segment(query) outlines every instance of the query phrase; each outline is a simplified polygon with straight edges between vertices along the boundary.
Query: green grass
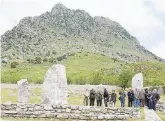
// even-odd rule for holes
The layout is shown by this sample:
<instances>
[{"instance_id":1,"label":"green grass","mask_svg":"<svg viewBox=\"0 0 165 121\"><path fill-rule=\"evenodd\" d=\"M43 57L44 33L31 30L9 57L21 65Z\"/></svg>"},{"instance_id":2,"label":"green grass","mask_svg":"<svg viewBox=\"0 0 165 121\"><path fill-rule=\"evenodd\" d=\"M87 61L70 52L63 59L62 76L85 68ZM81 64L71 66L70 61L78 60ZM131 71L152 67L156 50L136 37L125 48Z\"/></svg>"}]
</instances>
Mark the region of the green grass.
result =
<instances>
[{"instance_id":1,"label":"green grass","mask_svg":"<svg viewBox=\"0 0 165 121\"><path fill-rule=\"evenodd\" d=\"M100 84L100 83L104 84L117 85L119 82L119 75L116 71L117 66L120 66L120 71L122 71L126 69L133 73L142 72L144 76L144 82L145 86L158 85L163 85L165 82L164 83L165 77L164 75L165 71L165 63L157 62L145 62L128 64L124 62L120 61L113 62L115 61L109 57L99 54L95 53L81 52L82 53L78 53L68 56L67 60L63 60L62 62L58 62L56 63L61 63L65 65L66 67L66 71L68 83L75 84ZM4 83L17 83L17 81L21 79L26 78L28 79L29 83L43 83L44 78L45 74L49 68L53 65L53 63L45 62L41 64L35 64L29 63L26 61L15 60L19 62L19 65L17 65L17 68L10 68L10 61L7 65L3 64L2 65L2 70L1 68L2 75L1 82ZM131 84L131 79L130 82Z\"/></svg>"},{"instance_id":2,"label":"green grass","mask_svg":"<svg viewBox=\"0 0 165 121\"><path fill-rule=\"evenodd\" d=\"M156 111L157 115L163 120L161 121L165 121L165 114L164 116L163 112L159 111Z\"/></svg>"},{"instance_id":3,"label":"green grass","mask_svg":"<svg viewBox=\"0 0 165 121\"><path fill-rule=\"evenodd\" d=\"M161 94L163 95L160 95L160 100L165 101L165 94Z\"/></svg>"}]
</instances>

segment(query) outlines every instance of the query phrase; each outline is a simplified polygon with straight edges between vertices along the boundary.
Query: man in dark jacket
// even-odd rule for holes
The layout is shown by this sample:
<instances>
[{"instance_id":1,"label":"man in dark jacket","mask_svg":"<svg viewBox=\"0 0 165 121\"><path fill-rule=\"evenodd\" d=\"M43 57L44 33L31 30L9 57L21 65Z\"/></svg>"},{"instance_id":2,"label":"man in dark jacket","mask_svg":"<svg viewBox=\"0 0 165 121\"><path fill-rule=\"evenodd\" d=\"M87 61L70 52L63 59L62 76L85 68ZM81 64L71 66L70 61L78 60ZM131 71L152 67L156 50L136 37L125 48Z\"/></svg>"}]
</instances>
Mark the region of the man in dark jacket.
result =
<instances>
[{"instance_id":1,"label":"man in dark jacket","mask_svg":"<svg viewBox=\"0 0 165 121\"><path fill-rule=\"evenodd\" d=\"M100 91L98 91L96 95L97 105L98 106L102 106L102 95Z\"/></svg>"},{"instance_id":2,"label":"man in dark jacket","mask_svg":"<svg viewBox=\"0 0 165 121\"><path fill-rule=\"evenodd\" d=\"M153 103L153 110L156 110L156 105L160 98L160 96L155 88L153 91L152 97Z\"/></svg>"},{"instance_id":3,"label":"man in dark jacket","mask_svg":"<svg viewBox=\"0 0 165 121\"><path fill-rule=\"evenodd\" d=\"M90 92L90 97L89 95L90 102L90 106L94 106L95 98L95 92L93 88Z\"/></svg>"},{"instance_id":4,"label":"man in dark jacket","mask_svg":"<svg viewBox=\"0 0 165 121\"><path fill-rule=\"evenodd\" d=\"M145 89L145 106L149 107L149 97L148 99L149 95L148 89Z\"/></svg>"},{"instance_id":5,"label":"man in dark jacket","mask_svg":"<svg viewBox=\"0 0 165 121\"><path fill-rule=\"evenodd\" d=\"M128 99L128 107L132 107L132 106L134 99L134 94L132 90L131 90L127 93Z\"/></svg>"},{"instance_id":6,"label":"man in dark jacket","mask_svg":"<svg viewBox=\"0 0 165 121\"><path fill-rule=\"evenodd\" d=\"M107 106L107 104L109 100L107 99L109 99L109 95L107 89L105 87L104 92L104 103L106 108Z\"/></svg>"},{"instance_id":7,"label":"man in dark jacket","mask_svg":"<svg viewBox=\"0 0 165 121\"><path fill-rule=\"evenodd\" d=\"M115 107L117 95L116 96L115 90L113 90L111 96L111 100L113 103L114 108Z\"/></svg>"}]
</instances>

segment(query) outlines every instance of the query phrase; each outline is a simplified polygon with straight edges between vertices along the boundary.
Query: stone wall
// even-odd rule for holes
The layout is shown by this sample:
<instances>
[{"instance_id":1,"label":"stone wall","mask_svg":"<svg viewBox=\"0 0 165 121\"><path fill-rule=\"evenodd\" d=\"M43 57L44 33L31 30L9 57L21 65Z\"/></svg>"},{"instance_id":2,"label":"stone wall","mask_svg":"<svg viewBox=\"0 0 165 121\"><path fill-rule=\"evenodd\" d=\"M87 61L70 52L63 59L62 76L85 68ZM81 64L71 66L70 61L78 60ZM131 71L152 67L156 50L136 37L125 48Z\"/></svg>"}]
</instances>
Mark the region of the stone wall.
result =
<instances>
[{"instance_id":1,"label":"stone wall","mask_svg":"<svg viewBox=\"0 0 165 121\"><path fill-rule=\"evenodd\" d=\"M139 109L135 108L126 108L104 107L98 107L82 106L64 105L55 105L53 106L41 104L22 104L4 103L6 104L1 104L1 116L4 117L24 117L29 118L53 118L62 119L81 120L104 120L127 121L127 119L131 117L133 118L137 118L139 115Z\"/></svg>"},{"instance_id":2,"label":"stone wall","mask_svg":"<svg viewBox=\"0 0 165 121\"><path fill-rule=\"evenodd\" d=\"M161 101L159 101L156 106L157 110L165 112L165 102Z\"/></svg>"}]
</instances>

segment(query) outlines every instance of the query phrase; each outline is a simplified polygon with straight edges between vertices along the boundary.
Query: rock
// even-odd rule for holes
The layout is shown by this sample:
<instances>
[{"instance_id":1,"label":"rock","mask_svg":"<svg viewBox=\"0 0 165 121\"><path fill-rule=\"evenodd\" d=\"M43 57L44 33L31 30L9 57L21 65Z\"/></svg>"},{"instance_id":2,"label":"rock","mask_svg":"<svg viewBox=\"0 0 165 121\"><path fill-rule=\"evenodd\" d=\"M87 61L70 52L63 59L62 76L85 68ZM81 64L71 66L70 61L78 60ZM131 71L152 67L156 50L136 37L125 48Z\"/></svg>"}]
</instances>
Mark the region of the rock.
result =
<instances>
[{"instance_id":1,"label":"rock","mask_svg":"<svg viewBox=\"0 0 165 121\"><path fill-rule=\"evenodd\" d=\"M158 92L160 95L164 93L164 91L161 85L158 90Z\"/></svg>"},{"instance_id":2,"label":"rock","mask_svg":"<svg viewBox=\"0 0 165 121\"><path fill-rule=\"evenodd\" d=\"M18 102L21 103L29 103L29 94L28 87L28 83L27 79L22 79L19 81L17 81L18 87Z\"/></svg>"},{"instance_id":3,"label":"rock","mask_svg":"<svg viewBox=\"0 0 165 121\"><path fill-rule=\"evenodd\" d=\"M42 99L42 102L45 104L57 105L60 104L67 104L67 81L66 77L65 66L64 66L60 64L56 64L58 65L53 65L47 72L45 76L45 77L42 89L42 94L43 92L42 97L43 95Z\"/></svg>"},{"instance_id":4,"label":"rock","mask_svg":"<svg viewBox=\"0 0 165 121\"><path fill-rule=\"evenodd\" d=\"M165 116L165 110L164 108L163 113Z\"/></svg>"}]
</instances>

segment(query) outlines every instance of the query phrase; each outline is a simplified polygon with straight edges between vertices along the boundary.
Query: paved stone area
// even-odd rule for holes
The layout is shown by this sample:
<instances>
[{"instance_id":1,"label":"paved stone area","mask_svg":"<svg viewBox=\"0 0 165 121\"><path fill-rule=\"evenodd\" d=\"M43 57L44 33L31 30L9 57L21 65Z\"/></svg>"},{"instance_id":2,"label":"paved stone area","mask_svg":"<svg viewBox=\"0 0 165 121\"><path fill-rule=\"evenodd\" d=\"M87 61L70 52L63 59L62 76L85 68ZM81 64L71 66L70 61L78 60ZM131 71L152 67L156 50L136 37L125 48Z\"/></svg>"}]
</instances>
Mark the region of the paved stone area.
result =
<instances>
[{"instance_id":1,"label":"paved stone area","mask_svg":"<svg viewBox=\"0 0 165 121\"><path fill-rule=\"evenodd\" d=\"M150 110L146 108L144 109L145 117L145 121L162 121L158 115L156 114L154 110Z\"/></svg>"}]
</instances>

